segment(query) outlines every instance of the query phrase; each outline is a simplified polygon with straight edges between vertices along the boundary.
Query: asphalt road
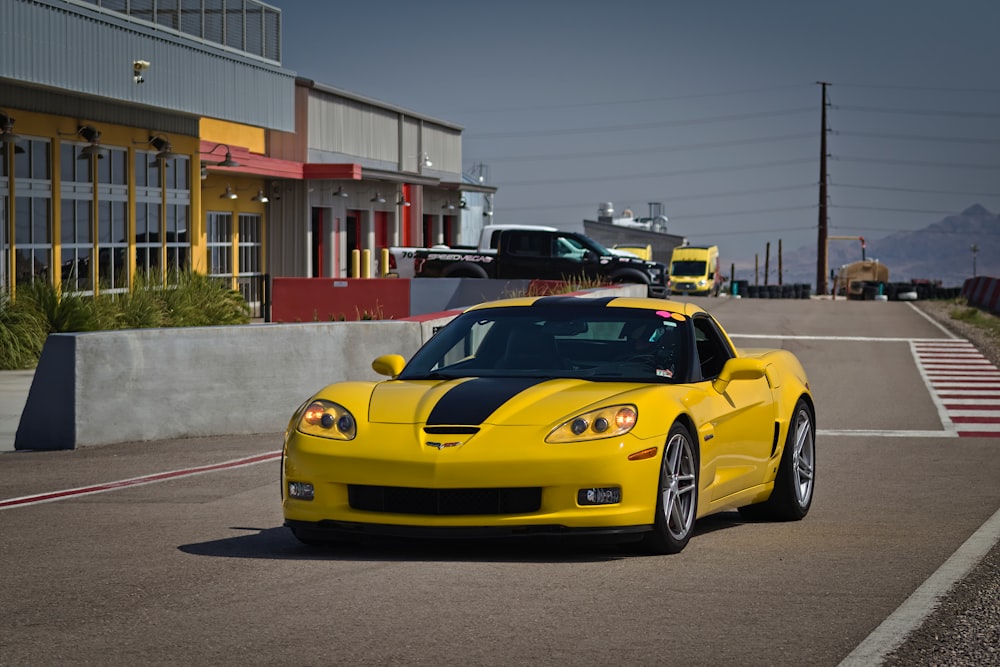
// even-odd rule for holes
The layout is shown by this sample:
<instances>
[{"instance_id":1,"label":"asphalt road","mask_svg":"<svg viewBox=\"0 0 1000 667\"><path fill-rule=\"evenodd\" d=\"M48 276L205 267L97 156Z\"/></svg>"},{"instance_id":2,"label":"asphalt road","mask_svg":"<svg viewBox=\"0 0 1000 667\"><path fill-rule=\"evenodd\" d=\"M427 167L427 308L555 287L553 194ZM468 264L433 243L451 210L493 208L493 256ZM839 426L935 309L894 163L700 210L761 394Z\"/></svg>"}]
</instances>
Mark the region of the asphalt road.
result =
<instances>
[{"instance_id":1,"label":"asphalt road","mask_svg":"<svg viewBox=\"0 0 1000 667\"><path fill-rule=\"evenodd\" d=\"M640 665L804 665L875 664L926 614L897 615L917 591L924 608L938 601L926 582L943 582L955 555L973 543L993 545L990 522L1000 507L1000 438L955 436L946 429L910 346L913 339L946 339L948 334L905 303L711 299L697 301L710 307L742 347L785 347L797 353L808 371L817 403L817 486L812 512L797 523L748 523L732 512L702 520L688 548L677 556L636 557L610 546L582 543L425 543L387 541L341 549L301 547L281 525L278 482L280 435L179 440L49 452L0 453L0 665L100 664L383 665L617 664ZM920 629L899 647L919 655ZM968 636L972 643L994 636L973 630Z\"/></svg>"}]
</instances>

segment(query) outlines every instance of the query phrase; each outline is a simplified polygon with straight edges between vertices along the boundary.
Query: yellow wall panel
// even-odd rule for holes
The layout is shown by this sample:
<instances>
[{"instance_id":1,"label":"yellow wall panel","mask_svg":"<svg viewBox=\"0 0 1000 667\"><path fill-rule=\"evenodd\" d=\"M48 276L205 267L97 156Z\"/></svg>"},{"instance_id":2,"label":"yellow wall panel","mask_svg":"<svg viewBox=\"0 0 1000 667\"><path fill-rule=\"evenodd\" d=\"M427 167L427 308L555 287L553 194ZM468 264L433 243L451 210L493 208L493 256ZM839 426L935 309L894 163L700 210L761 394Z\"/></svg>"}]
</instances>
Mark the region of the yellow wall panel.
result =
<instances>
[{"instance_id":1,"label":"yellow wall panel","mask_svg":"<svg viewBox=\"0 0 1000 667\"><path fill-rule=\"evenodd\" d=\"M259 128L206 118L202 118L200 122L200 133L203 140L212 142L245 147L251 152L259 154L265 154L265 131Z\"/></svg>"}]
</instances>

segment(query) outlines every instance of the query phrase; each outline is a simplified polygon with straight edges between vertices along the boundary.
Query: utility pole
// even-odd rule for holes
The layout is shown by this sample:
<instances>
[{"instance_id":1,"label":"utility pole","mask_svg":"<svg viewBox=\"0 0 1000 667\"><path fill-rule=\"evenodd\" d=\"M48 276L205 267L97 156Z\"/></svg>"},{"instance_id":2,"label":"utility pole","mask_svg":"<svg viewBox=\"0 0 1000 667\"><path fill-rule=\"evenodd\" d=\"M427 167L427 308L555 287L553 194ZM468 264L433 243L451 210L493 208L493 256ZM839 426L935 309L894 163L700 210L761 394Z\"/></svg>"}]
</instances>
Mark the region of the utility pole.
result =
<instances>
[{"instance_id":1,"label":"utility pole","mask_svg":"<svg viewBox=\"0 0 1000 667\"><path fill-rule=\"evenodd\" d=\"M979 249L977 245L973 244L970 249L972 253L972 276L975 278L977 274L976 263L976 255Z\"/></svg>"},{"instance_id":2,"label":"utility pole","mask_svg":"<svg viewBox=\"0 0 1000 667\"><path fill-rule=\"evenodd\" d=\"M827 212L827 102L826 89L829 84L825 82L818 82L821 86L822 93L821 108L821 127L819 191L817 259L817 274L816 295L823 295L827 294L827 262L826 251L828 227Z\"/></svg>"}]
</instances>

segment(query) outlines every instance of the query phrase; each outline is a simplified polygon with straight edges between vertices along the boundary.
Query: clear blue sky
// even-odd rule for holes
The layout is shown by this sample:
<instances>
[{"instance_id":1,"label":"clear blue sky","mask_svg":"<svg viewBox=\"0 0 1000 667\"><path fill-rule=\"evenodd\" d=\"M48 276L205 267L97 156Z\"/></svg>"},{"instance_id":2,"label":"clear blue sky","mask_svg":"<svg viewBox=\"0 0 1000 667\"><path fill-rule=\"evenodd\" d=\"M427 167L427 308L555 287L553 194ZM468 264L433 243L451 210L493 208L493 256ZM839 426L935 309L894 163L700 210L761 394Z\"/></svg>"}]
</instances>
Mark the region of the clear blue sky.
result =
<instances>
[{"instance_id":1,"label":"clear blue sky","mask_svg":"<svg viewBox=\"0 0 1000 667\"><path fill-rule=\"evenodd\" d=\"M663 202L669 230L696 243L718 243L724 262L751 263L770 241L773 255L780 239L786 252L817 243L821 81L828 81L829 234L879 238L900 230L917 230L976 203L1000 213L1000 3L996 0L738 0L689 2L676 0L510 0L488 3L443 0L359 2L278 0L283 18L283 65L307 78L462 125L465 170L483 163L490 183L498 187L495 221L545 224L579 231L583 218L595 219L601 201L644 214L650 202Z\"/></svg>"}]
</instances>

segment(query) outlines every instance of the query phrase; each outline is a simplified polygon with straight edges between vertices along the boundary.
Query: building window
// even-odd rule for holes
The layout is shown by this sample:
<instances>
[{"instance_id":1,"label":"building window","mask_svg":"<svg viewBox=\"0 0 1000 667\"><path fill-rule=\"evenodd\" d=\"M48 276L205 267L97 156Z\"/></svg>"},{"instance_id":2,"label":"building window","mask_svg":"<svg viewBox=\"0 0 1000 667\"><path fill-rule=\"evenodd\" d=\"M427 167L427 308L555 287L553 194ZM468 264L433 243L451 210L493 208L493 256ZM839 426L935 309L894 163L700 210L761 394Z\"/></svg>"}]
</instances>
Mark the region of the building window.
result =
<instances>
[{"instance_id":1,"label":"building window","mask_svg":"<svg viewBox=\"0 0 1000 667\"><path fill-rule=\"evenodd\" d=\"M42 139L27 139L22 142L26 152L15 154L14 166L15 186L15 280L17 285L30 283L38 280L51 281L52 250L51 175L50 141Z\"/></svg>"},{"instance_id":2,"label":"building window","mask_svg":"<svg viewBox=\"0 0 1000 667\"><path fill-rule=\"evenodd\" d=\"M128 154L126 150L112 147L105 159L98 161L97 208L97 222L96 226L98 262L99 289L113 291L122 291L128 287L128 246L129 240L127 231L128 189ZM145 155L137 155L137 159L145 159Z\"/></svg>"},{"instance_id":3,"label":"building window","mask_svg":"<svg viewBox=\"0 0 1000 667\"><path fill-rule=\"evenodd\" d=\"M63 289L71 292L89 291L93 289L91 255L93 249L92 226L92 202L88 199L75 199L64 196L61 201L61 277Z\"/></svg>"},{"instance_id":4,"label":"building window","mask_svg":"<svg viewBox=\"0 0 1000 667\"><path fill-rule=\"evenodd\" d=\"M208 262L208 276L232 279L233 275L232 258L232 214L224 212L208 212L206 219L206 227Z\"/></svg>"},{"instance_id":5,"label":"building window","mask_svg":"<svg viewBox=\"0 0 1000 667\"><path fill-rule=\"evenodd\" d=\"M121 291L128 287L128 257L129 241L127 233L127 201L101 201L98 205L98 238L99 251L98 279L102 290Z\"/></svg>"},{"instance_id":6,"label":"building window","mask_svg":"<svg viewBox=\"0 0 1000 667\"><path fill-rule=\"evenodd\" d=\"M157 159L155 153L137 152L135 169L136 188L135 242L136 250L136 271L148 272L163 269L164 280L173 283L179 279L179 273L190 266L190 239L189 232L191 216L190 167L191 161L186 155L165 160Z\"/></svg>"},{"instance_id":7,"label":"building window","mask_svg":"<svg viewBox=\"0 0 1000 667\"><path fill-rule=\"evenodd\" d=\"M247 303L255 310L261 306L263 269L262 264L262 216L258 214L239 214L238 260L238 287Z\"/></svg>"},{"instance_id":8,"label":"building window","mask_svg":"<svg viewBox=\"0 0 1000 667\"><path fill-rule=\"evenodd\" d=\"M186 157L176 157L163 162L164 167L166 207L165 228L166 266L168 278L190 268L190 248L191 194L190 185L191 179L190 170L191 160Z\"/></svg>"}]
</instances>

